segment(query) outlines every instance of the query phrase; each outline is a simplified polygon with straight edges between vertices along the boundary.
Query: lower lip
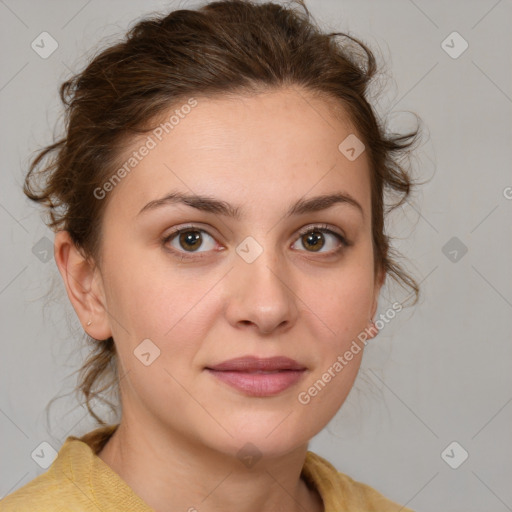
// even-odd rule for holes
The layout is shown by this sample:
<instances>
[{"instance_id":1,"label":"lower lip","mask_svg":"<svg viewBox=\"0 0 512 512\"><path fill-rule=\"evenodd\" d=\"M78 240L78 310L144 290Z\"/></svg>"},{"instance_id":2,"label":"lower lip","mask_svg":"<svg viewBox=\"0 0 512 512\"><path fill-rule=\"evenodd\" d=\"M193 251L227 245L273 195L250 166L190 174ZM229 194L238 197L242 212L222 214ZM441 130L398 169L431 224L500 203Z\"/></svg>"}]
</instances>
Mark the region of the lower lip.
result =
<instances>
[{"instance_id":1,"label":"lower lip","mask_svg":"<svg viewBox=\"0 0 512 512\"><path fill-rule=\"evenodd\" d=\"M286 370L273 373L251 373L236 371L219 371L207 369L209 373L231 386L248 395L253 396L260 397L277 395L298 382L304 374L305 370Z\"/></svg>"}]
</instances>

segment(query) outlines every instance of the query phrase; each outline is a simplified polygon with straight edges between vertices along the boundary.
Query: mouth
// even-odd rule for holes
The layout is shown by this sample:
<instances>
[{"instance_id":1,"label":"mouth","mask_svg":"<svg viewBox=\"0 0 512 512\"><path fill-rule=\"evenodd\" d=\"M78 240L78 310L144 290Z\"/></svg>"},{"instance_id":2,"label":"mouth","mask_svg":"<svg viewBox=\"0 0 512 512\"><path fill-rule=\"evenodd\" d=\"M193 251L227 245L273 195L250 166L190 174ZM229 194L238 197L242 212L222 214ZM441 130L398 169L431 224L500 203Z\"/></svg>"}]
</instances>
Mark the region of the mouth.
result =
<instances>
[{"instance_id":1,"label":"mouth","mask_svg":"<svg viewBox=\"0 0 512 512\"><path fill-rule=\"evenodd\" d=\"M218 379L246 395L258 397L275 396L297 383L303 376L307 368L296 361L283 356L263 359L252 356L248 356L229 360L213 366L206 367L205 370Z\"/></svg>"}]
</instances>

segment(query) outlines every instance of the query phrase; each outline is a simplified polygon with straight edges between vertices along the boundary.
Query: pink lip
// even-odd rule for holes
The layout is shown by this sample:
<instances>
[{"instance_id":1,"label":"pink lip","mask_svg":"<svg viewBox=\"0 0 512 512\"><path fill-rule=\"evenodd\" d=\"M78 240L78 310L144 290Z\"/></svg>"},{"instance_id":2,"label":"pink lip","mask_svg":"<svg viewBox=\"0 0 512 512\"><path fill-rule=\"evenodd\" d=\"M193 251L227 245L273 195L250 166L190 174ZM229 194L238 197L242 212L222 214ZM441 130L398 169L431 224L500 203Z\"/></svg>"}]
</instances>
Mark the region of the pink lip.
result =
<instances>
[{"instance_id":1,"label":"pink lip","mask_svg":"<svg viewBox=\"0 0 512 512\"><path fill-rule=\"evenodd\" d=\"M247 395L260 397L276 395L298 382L302 377L306 369L303 365L287 357L276 357L263 359L252 356L248 356L229 360L219 364L206 368L211 374Z\"/></svg>"}]
</instances>

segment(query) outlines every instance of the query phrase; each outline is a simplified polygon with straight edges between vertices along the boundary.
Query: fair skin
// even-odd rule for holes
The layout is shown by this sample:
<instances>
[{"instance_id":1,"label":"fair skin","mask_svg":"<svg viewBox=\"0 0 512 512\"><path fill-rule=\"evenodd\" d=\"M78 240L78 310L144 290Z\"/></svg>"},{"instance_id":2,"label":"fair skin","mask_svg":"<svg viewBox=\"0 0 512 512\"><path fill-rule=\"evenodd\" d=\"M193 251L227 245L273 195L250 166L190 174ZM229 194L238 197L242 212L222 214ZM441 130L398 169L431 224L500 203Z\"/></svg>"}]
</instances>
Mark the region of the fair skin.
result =
<instances>
[{"instance_id":1,"label":"fair skin","mask_svg":"<svg viewBox=\"0 0 512 512\"><path fill-rule=\"evenodd\" d=\"M294 511L323 511L322 500L300 477L309 442L334 416L350 391L359 368L363 350L308 404L299 403L298 394L312 386L368 325L376 310L382 275L374 272L371 224L370 172L365 154L350 162L337 147L354 130L349 123L336 120L328 103L288 88L251 97L206 99L197 98L199 104L110 192L102 223L103 232L99 265L92 265L72 243L66 231L57 232L54 253L70 299L85 330L96 339L114 338L118 354L122 411L121 425L99 455L156 512L197 509L203 512L234 510L241 512ZM288 356L307 368L298 382L275 396L251 397L211 375L205 367L246 354L259 357ZM214 198L239 207L240 219L171 202L139 213L145 205L173 191ZM284 216L294 202L336 192L350 198L322 210ZM160 241L175 228L190 224L203 236L193 250L177 236L169 242ZM251 264L235 252L238 245L250 235L264 250ZM332 233L319 234L320 242L309 242L298 231L324 224L350 241L346 247ZM146 338L160 349L160 355L147 367L133 353ZM255 445L263 457L251 467L242 464L236 453L248 443Z\"/></svg>"}]
</instances>

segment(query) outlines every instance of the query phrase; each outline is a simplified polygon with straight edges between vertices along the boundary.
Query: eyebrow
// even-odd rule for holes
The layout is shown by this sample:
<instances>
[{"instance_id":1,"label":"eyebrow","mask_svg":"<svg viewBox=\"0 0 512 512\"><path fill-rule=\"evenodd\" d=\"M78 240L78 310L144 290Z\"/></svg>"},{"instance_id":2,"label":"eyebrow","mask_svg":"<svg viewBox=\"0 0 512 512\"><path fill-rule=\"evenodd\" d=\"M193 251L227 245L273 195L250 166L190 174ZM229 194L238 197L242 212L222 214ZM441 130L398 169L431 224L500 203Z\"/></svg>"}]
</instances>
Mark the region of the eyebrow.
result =
<instances>
[{"instance_id":1,"label":"eyebrow","mask_svg":"<svg viewBox=\"0 0 512 512\"><path fill-rule=\"evenodd\" d=\"M174 191L161 198L149 202L141 209L138 215L171 204L183 204L205 212L230 217L240 221L242 210L240 206L231 205L230 203L207 196L194 194L195 195L186 194L178 191ZM364 219L364 211L360 203L348 194L339 192L339 193L321 195L306 199L300 199L290 206L284 217L287 218L293 216L325 210L337 204L345 204L350 205L359 211Z\"/></svg>"}]
</instances>

